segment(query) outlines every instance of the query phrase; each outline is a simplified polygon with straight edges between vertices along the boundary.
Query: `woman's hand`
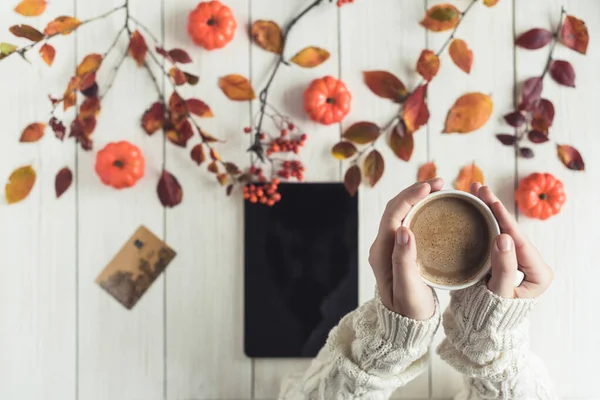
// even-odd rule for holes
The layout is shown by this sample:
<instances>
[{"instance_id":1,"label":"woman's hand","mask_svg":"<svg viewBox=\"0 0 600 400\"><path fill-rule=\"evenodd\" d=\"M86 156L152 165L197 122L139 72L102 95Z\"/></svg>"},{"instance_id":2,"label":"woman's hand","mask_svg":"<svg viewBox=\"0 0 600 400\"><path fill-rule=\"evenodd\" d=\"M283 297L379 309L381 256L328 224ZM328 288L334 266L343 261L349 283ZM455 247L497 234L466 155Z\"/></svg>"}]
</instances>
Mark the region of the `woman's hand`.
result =
<instances>
[{"instance_id":1,"label":"woman's hand","mask_svg":"<svg viewBox=\"0 0 600 400\"><path fill-rule=\"evenodd\" d=\"M534 298L543 294L550 285L553 279L553 273L551 269L543 260L539 252L524 235L518 223L494 194L489 187L474 182L471 187L471 193L484 201L493 212L499 224L502 234L497 236L492 247L492 275L488 283L488 289L499 296L506 298ZM517 269L521 270L524 274L524 280L518 287L514 287Z\"/></svg>"},{"instance_id":2,"label":"woman's hand","mask_svg":"<svg viewBox=\"0 0 600 400\"><path fill-rule=\"evenodd\" d=\"M443 181L440 177L429 181L417 183L405 189L388 203L382 217L377 236L369 251L369 262L373 270L383 304L389 309L403 316L418 320L426 320L433 316L435 309L435 302L433 296L432 289L424 283L418 271L416 261L416 244L414 236L408 228L401 226L403 220L413 205L431 193L442 189Z\"/></svg>"}]
</instances>

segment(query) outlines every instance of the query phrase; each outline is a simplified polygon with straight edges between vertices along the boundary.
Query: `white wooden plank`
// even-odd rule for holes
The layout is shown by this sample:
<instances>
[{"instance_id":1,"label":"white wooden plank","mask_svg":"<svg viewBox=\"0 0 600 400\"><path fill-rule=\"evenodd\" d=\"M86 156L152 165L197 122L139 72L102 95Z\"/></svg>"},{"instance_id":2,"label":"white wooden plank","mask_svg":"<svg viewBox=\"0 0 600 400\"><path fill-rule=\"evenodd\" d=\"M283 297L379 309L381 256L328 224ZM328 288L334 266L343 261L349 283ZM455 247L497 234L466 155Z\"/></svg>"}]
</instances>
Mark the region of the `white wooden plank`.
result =
<instances>
[{"instance_id":1,"label":"white wooden plank","mask_svg":"<svg viewBox=\"0 0 600 400\"><path fill-rule=\"evenodd\" d=\"M398 106L389 100L379 98L370 91L363 81L362 71L377 70L386 70L398 76L411 91L421 79L415 71L415 66L421 50L425 48L425 34L418 24L423 12L423 3L407 0L387 0L378 2L377 6L367 2L357 2L342 7L340 11L341 19L342 78L347 84L354 96L352 114L343 122L344 129L357 121L371 121L383 127L398 111ZM369 249L376 235L380 219L387 202L405 187L415 182L418 166L427 161L427 132L425 128L415 134L415 149L409 164L397 158L386 143L387 137L381 137L375 146L383 155L386 167L381 181L373 189L363 185L359 194L359 261L360 302L365 302L373 297L375 281L368 259ZM428 373L426 372L395 393L395 397L429 398L429 382ZM347 168L349 163L345 162L342 174ZM356 29L361 26L368 27L364 29Z\"/></svg>"},{"instance_id":2,"label":"white wooden plank","mask_svg":"<svg viewBox=\"0 0 600 400\"><path fill-rule=\"evenodd\" d=\"M317 46L327 49L332 55L326 63L314 69L303 69L296 66L287 67L283 66L276 77L270 90L268 102L284 114L289 116L309 134L306 145L301 151L301 159L307 169L305 175L307 181L339 181L339 164L330 154L330 147L339 140L339 125L323 126L308 120L303 109L303 92L312 80L329 75L339 78L338 37L338 26L337 9L334 4L324 2L314 10L294 27L286 45L285 56L289 59L304 47ZM309 364L309 360L294 360L256 359L254 363L254 396L258 399L271 399L277 396L281 380L287 373L305 370ZM282 27L310 3L304 0L297 0L282 2L275 2L268 0L251 0L251 17L253 21L261 19L275 21ZM253 45L252 52L252 82L258 92L266 83L276 59L275 55ZM258 109L255 105L254 112Z\"/></svg>"},{"instance_id":3,"label":"white wooden plank","mask_svg":"<svg viewBox=\"0 0 600 400\"><path fill-rule=\"evenodd\" d=\"M469 76L454 65L446 50L442 55L440 71L429 86L428 101L431 117L429 124L430 142L430 158L434 160L438 167L438 174L446 180L446 188L451 188L460 168L474 161L482 169L487 184L495 191L511 211L513 207L514 155L510 148L502 148L493 135L507 129L500 117L511 109L513 102L513 68L512 25L506 21L512 21L512 0L500 1L494 8L486 8L480 1L475 4L459 28L456 37L465 40L474 54L474 62ZM494 103L494 111L490 120L483 128L473 133L464 135L453 134L451 135L441 134L447 113L456 99L467 92L479 92L491 95ZM461 376L436 356L432 363L432 396L437 397L455 394L461 387ZM451 32L441 33L428 33L428 45L432 50L437 51ZM449 292L437 291L443 309L447 306L449 299ZM464 10L470 4L470 0L451 1L459 10ZM433 344L437 346L443 338L443 329L439 329ZM427 1L428 7L442 1Z\"/></svg>"},{"instance_id":4,"label":"white wooden plank","mask_svg":"<svg viewBox=\"0 0 600 400\"><path fill-rule=\"evenodd\" d=\"M96 277L139 225L143 224L160 237L163 235L163 209L156 196L156 185L163 160L163 144L160 135L147 136L140 127L140 118L145 110L157 97L153 86L145 71L139 68L131 58L127 58L117 76L113 88L103 101L103 107L94 136L94 152L78 151L79 217L78 221L79 237L78 265L79 269L79 394L79 398L122 400L141 398L150 400L163 398L163 277L159 277L132 310L128 311L94 282ZM146 160L145 176L135 187L118 191L103 185L94 172L95 152L111 141L128 140L140 148ZM78 61L90 52L105 52L124 23L125 13L121 10L118 14L83 28L78 35ZM161 0L130 0L130 13L157 33L161 31ZM100 14L123 3L119 0L96 2L77 0L78 18L84 19ZM104 61L99 78L100 86L108 81L111 69L127 49L128 40L124 35L111 56Z\"/></svg>"},{"instance_id":5,"label":"white wooden plank","mask_svg":"<svg viewBox=\"0 0 600 400\"><path fill-rule=\"evenodd\" d=\"M591 37L587 57L559 45L556 50L555 58L567 60L572 63L576 72L576 89L559 87L548 75L545 80L543 95L554 103L556 114L550 136L554 142L533 146L536 156L533 160L518 160L519 178L534 172L550 172L563 181L568 201L559 215L545 222L536 221L521 217L520 222L555 273L554 284L544 296L532 317L531 326L531 343L533 351L543 359L560 396L581 397L597 397L597 390L588 383L594 379L600 346L595 334L599 327L597 319L590 318L599 299L596 283L600 277L597 265L595 238L599 219L593 212L600 200L600 189L594 184L600 176L600 169L594 157L600 149L600 141L597 136L596 114L600 88L597 77L600 53L594 40L600 30L600 4L595 1L553 1L516 2L516 34L535 27L557 29L561 5L571 14L585 20ZM548 48L535 51L517 50L518 83L542 73L548 54ZM557 159L555 143L572 144L580 150L587 164L585 172L574 172L563 167Z\"/></svg>"},{"instance_id":6,"label":"white wooden plank","mask_svg":"<svg viewBox=\"0 0 600 400\"><path fill-rule=\"evenodd\" d=\"M0 63L0 73L3 77L0 102L3 118L3 133L0 137L2 152L0 159L0 174L3 186L11 172L17 167L32 164L37 173L37 181L28 199L16 205L7 205L2 194L0 209L0 250L4 256L0 273L0 314L3 320L0 329L0 398L7 398L66 400L75 398L75 289L76 255L75 240L75 188L71 188L59 199L55 199L54 178L57 171L66 166L74 170L75 151L71 143L60 143L49 130L40 142L32 144L20 144L18 140L23 129L31 122L47 122L50 109L47 94L64 90L61 82L67 82L74 62L74 37L62 37L52 41L58 50L53 68L49 68L41 61L36 48L28 54L31 65L15 54ZM28 40L15 38L7 32L9 26L22 23L30 24L41 30L50 16L73 14L72 0L58 0L48 5L45 17L25 18L13 12L15 2L1 2L0 7L0 24L5 30L1 40L20 46L28 44Z\"/></svg>"},{"instance_id":7,"label":"white wooden plank","mask_svg":"<svg viewBox=\"0 0 600 400\"><path fill-rule=\"evenodd\" d=\"M184 190L183 203L167 212L167 240L179 252L167 274L167 399L245 399L251 397L251 361L243 353L243 201L238 187L231 197L226 197L225 190L219 186L213 174L207 173L206 164L199 167L189 158L190 147L199 142L197 135L186 149L180 149L167 142L167 169L177 176ZM225 160L235 162L242 168L248 165L248 135L243 134L243 128L250 123L250 103L229 101L217 87L218 78L234 72L249 77L249 41L247 33L248 0L232 0L224 3L230 7L238 22L234 40L223 49L210 51L195 47L185 33L188 12L196 6L197 1L185 0L174 4L165 0L165 38L167 48L179 47L189 49L194 62L182 68L200 76L198 86L182 88L181 95L200 98L210 106L215 114L214 118L198 120L202 128L227 142L214 146Z\"/></svg>"}]
</instances>

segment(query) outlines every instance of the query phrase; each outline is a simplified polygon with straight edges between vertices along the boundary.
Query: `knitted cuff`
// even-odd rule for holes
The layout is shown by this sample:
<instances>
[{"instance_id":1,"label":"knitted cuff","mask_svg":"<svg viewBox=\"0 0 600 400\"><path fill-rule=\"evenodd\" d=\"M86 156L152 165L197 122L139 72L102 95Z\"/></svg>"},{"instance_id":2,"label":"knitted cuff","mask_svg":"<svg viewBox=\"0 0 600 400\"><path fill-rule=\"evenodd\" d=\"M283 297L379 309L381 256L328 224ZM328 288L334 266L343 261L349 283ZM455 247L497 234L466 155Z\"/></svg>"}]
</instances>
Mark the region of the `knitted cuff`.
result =
<instances>
[{"instance_id":1,"label":"knitted cuff","mask_svg":"<svg viewBox=\"0 0 600 400\"><path fill-rule=\"evenodd\" d=\"M414 348L429 345L433 337L439 326L441 317L439 307L439 303L435 292L432 290L435 302L435 308L433 316L427 320L416 320L405 317L390 310L382 303L379 293L376 296L376 308L380 325L383 331L383 339L391 342L394 346L398 346L402 348Z\"/></svg>"}]
</instances>

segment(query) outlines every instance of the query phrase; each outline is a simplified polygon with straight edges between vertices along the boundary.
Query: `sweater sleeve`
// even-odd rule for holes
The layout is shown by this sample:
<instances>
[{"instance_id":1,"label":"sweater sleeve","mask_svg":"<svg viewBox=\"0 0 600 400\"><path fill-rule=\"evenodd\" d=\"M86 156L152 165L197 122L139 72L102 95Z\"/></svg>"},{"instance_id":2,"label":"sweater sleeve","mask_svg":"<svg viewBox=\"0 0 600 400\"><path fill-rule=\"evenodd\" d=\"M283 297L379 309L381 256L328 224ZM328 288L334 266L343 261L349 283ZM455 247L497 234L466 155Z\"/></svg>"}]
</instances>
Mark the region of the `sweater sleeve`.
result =
<instances>
[{"instance_id":1,"label":"sweater sleeve","mask_svg":"<svg viewBox=\"0 0 600 400\"><path fill-rule=\"evenodd\" d=\"M488 290L485 281L469 288L451 293L450 305L444 313L443 322L446 337L436 350L441 358L465 376L466 389L457 398L469 400L486 399L524 399L539 400L556 399L542 361L529 351L526 319L537 299L507 299L499 297Z\"/></svg>"},{"instance_id":2,"label":"sweater sleeve","mask_svg":"<svg viewBox=\"0 0 600 400\"><path fill-rule=\"evenodd\" d=\"M314 400L339 399L387 399L395 389L406 384L427 368L428 351L432 338L440 323L439 304L435 298L436 308L434 314L429 320L421 321L413 320L394 313L385 307L377 293L375 298L344 317L336 327L331 330L326 343L305 372L288 376L282 383L279 399L291 400L308 399Z\"/></svg>"}]
</instances>

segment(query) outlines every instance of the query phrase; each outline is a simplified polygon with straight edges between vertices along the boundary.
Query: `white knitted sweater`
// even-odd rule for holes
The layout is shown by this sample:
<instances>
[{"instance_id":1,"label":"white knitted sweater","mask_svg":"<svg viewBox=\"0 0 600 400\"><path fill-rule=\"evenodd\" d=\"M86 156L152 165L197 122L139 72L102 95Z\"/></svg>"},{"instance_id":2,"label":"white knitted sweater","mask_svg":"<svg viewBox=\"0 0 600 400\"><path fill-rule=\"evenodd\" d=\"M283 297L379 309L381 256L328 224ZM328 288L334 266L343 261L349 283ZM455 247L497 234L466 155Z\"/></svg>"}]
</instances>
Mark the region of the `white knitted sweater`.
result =
<instances>
[{"instance_id":1,"label":"white knitted sweater","mask_svg":"<svg viewBox=\"0 0 600 400\"><path fill-rule=\"evenodd\" d=\"M435 314L427 321L418 321L403 317L387 309L377 294L374 299L344 317L330 333L326 344L306 372L289 376L283 381L279 396L280 400L387 399L395 389L406 384L427 368L430 345L441 319L437 298ZM529 350L525 320L536 300L501 298L490 292L484 284L480 284L451 294L451 302L443 317L446 337L437 350L440 357L465 376L465 389L456 396L456 400L502 399L555 399L543 365Z\"/></svg>"}]
</instances>

